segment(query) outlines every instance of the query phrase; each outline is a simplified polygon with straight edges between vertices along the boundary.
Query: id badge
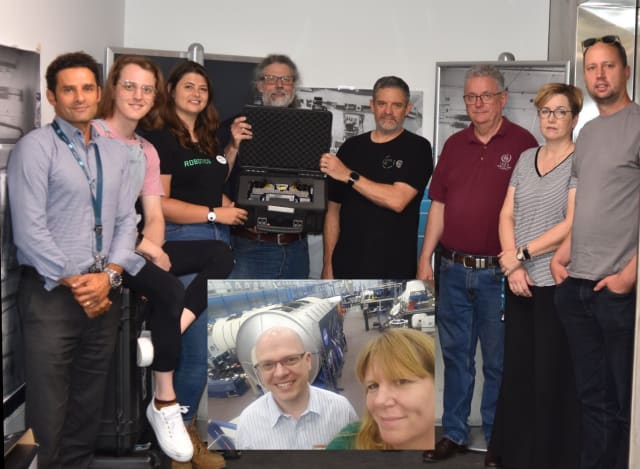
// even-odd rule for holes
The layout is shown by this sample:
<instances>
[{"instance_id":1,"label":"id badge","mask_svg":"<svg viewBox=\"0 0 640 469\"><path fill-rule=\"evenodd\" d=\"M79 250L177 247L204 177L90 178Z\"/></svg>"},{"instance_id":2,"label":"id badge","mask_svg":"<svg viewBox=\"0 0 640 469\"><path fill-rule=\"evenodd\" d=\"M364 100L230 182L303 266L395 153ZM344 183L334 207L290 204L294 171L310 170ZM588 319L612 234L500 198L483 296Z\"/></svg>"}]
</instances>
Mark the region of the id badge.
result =
<instances>
[{"instance_id":1,"label":"id badge","mask_svg":"<svg viewBox=\"0 0 640 469\"><path fill-rule=\"evenodd\" d=\"M89 270L92 273L96 273L103 272L106 265L105 263L106 257L102 255L95 255L94 263Z\"/></svg>"}]
</instances>

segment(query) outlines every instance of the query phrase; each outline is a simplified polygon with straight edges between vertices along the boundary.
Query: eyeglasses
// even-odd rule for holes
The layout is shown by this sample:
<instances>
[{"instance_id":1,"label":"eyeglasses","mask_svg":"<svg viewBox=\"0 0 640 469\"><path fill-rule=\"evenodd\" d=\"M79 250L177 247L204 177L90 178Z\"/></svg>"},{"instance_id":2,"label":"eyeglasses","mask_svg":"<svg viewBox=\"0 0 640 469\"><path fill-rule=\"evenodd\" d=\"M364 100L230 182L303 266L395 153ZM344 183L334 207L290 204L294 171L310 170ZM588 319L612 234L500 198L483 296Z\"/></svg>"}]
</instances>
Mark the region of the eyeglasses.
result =
<instances>
[{"instance_id":1,"label":"eyeglasses","mask_svg":"<svg viewBox=\"0 0 640 469\"><path fill-rule=\"evenodd\" d=\"M306 354L308 352L301 352L303 353L288 356L280 360L276 361L264 361L258 363L253 367L263 372L269 372L275 370L277 363L281 365L288 368L293 367L299 363Z\"/></svg>"},{"instance_id":2,"label":"eyeglasses","mask_svg":"<svg viewBox=\"0 0 640 469\"><path fill-rule=\"evenodd\" d=\"M290 75L281 76L269 75L265 75L260 78L266 83L273 84L275 84L278 80L280 81L285 85L289 85L293 84L294 80L294 77Z\"/></svg>"},{"instance_id":3,"label":"eyeglasses","mask_svg":"<svg viewBox=\"0 0 640 469\"><path fill-rule=\"evenodd\" d=\"M552 110L548 108L540 108L538 112L539 117L547 119L552 115L558 120L562 120L566 118L570 114L572 114L572 111L561 108L556 109Z\"/></svg>"},{"instance_id":4,"label":"eyeglasses","mask_svg":"<svg viewBox=\"0 0 640 469\"><path fill-rule=\"evenodd\" d=\"M466 104L475 104L479 98L484 104L492 102L495 97L504 93L501 91L496 93L484 93L480 95L470 94L462 96Z\"/></svg>"},{"instance_id":5,"label":"eyeglasses","mask_svg":"<svg viewBox=\"0 0 640 469\"><path fill-rule=\"evenodd\" d=\"M155 87L150 85L140 85L134 82L126 80L119 83L127 93L133 93L137 92L138 88L140 88L143 94L149 96L155 93L156 91Z\"/></svg>"},{"instance_id":6,"label":"eyeglasses","mask_svg":"<svg viewBox=\"0 0 640 469\"><path fill-rule=\"evenodd\" d=\"M602 42L606 44L620 44L621 42L620 38L616 35L607 35L602 37L596 38L591 38L585 39L582 43L582 49L583 55L587 49L593 45L598 42Z\"/></svg>"}]
</instances>

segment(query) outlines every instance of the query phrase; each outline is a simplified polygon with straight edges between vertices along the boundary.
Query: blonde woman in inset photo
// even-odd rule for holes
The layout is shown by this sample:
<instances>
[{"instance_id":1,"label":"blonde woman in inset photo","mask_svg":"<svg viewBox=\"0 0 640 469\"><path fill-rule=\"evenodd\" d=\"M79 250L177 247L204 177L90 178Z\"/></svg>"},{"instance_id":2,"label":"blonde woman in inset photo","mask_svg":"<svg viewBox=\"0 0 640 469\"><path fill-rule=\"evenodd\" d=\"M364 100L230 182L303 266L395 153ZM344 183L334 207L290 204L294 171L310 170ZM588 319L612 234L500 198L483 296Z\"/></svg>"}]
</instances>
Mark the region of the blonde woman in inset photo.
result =
<instances>
[{"instance_id":1,"label":"blonde woman in inset photo","mask_svg":"<svg viewBox=\"0 0 640 469\"><path fill-rule=\"evenodd\" d=\"M428 450L434 447L435 428L434 424L435 416L434 407L435 393L434 376L435 362L433 338L425 333L411 329L387 329L380 335L370 340L358 357L356 365L356 375L365 388L366 398L366 407L362 421L350 424L342 430L330 443L326 448L331 450L352 449L365 449Z\"/></svg>"}]
</instances>

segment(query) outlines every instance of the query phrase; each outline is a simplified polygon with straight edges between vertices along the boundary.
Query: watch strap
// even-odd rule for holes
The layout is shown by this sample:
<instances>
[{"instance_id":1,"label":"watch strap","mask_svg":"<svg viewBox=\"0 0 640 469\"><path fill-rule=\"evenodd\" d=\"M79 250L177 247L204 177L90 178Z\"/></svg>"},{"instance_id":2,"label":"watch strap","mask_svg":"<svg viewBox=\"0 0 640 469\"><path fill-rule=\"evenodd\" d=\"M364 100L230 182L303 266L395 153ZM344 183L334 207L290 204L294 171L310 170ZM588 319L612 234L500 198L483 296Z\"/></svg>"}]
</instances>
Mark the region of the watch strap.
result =
<instances>
[{"instance_id":1,"label":"watch strap","mask_svg":"<svg viewBox=\"0 0 640 469\"><path fill-rule=\"evenodd\" d=\"M347 183L350 187L353 186L356 181L360 178L360 174L354 171L352 171L347 182Z\"/></svg>"}]
</instances>

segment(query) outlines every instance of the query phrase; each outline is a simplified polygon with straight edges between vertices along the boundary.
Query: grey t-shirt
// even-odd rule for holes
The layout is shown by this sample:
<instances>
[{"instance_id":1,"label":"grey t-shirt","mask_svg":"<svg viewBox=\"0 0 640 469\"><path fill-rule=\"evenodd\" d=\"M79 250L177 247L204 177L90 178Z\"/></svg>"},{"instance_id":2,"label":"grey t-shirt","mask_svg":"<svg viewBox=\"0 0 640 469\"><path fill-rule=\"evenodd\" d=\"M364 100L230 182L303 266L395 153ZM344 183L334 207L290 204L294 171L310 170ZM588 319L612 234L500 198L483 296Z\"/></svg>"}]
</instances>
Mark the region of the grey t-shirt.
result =
<instances>
[{"instance_id":1,"label":"grey t-shirt","mask_svg":"<svg viewBox=\"0 0 640 469\"><path fill-rule=\"evenodd\" d=\"M632 103L611 116L600 116L587 123L580 132L576 145L572 176L577 179L576 205L572 230L571 259L568 269L571 277L593 280L597 280L620 271L626 266L637 250L640 215L640 105Z\"/></svg>"},{"instance_id":2,"label":"grey t-shirt","mask_svg":"<svg viewBox=\"0 0 640 469\"><path fill-rule=\"evenodd\" d=\"M525 150L520 157L511 177L510 186L515 187L514 202L515 237L517 246L522 246L530 242L564 220L566 216L568 192L570 185L570 176L573 158L573 154L566 158L552 170L543 176L539 174L536 163L540 147ZM525 267L532 281L538 286L548 286L555 285L550 270L550 262L553 252L549 252L535 257L525 263Z\"/></svg>"}]
</instances>

